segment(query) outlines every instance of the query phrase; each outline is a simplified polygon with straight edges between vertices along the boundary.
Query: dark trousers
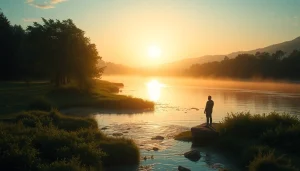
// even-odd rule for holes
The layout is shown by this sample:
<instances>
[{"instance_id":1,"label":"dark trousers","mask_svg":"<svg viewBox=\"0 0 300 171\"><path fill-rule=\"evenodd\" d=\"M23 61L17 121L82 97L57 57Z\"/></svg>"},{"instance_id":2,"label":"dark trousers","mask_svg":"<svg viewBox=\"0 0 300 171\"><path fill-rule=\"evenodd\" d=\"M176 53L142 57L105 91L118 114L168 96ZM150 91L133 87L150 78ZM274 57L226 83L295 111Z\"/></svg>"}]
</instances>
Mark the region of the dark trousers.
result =
<instances>
[{"instance_id":1,"label":"dark trousers","mask_svg":"<svg viewBox=\"0 0 300 171\"><path fill-rule=\"evenodd\" d=\"M207 123L206 121L207 125L210 124L211 126L212 122L212 113L206 113L206 117Z\"/></svg>"}]
</instances>

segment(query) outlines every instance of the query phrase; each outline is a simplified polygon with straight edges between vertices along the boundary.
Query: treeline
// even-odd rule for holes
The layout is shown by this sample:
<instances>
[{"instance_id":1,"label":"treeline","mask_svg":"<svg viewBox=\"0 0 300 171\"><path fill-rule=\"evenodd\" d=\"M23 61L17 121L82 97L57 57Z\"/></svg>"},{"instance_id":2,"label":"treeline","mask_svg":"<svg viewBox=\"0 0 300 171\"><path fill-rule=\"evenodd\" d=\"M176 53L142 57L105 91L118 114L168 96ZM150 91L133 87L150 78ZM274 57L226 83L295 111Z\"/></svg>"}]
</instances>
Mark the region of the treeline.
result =
<instances>
[{"instance_id":1,"label":"treeline","mask_svg":"<svg viewBox=\"0 0 300 171\"><path fill-rule=\"evenodd\" d=\"M77 82L84 87L89 83L91 78L101 76L103 69L99 67L98 62L101 58L98 54L95 44L91 43L89 38L86 37L84 31L78 28L70 19L62 21L42 18L42 24L35 22L24 30L20 25L11 25L9 21L4 14L0 11L0 81L19 80L23 80L25 81L47 79L59 86L60 85L66 84L72 80Z\"/></svg>"},{"instance_id":2,"label":"treeline","mask_svg":"<svg viewBox=\"0 0 300 171\"><path fill-rule=\"evenodd\" d=\"M281 79L285 79L300 80L300 73L299 75L300 68L300 51L296 50L289 54L285 54L283 51L279 50L272 54L265 52L258 52L255 54L241 54L236 57L237 58L229 59L226 55L223 60L219 62L213 62L201 64L195 64L185 71L185 75L202 77L235 78L240 79L259 78L266 79L264 78Z\"/></svg>"}]
</instances>

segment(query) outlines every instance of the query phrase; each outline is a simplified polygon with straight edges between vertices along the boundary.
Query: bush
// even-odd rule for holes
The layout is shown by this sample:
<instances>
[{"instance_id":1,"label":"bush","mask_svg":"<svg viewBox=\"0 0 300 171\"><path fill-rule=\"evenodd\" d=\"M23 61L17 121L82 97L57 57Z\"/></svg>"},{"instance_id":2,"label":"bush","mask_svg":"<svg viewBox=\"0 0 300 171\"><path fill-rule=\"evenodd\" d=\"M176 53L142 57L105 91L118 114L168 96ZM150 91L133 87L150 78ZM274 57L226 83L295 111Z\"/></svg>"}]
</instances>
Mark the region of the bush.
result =
<instances>
[{"instance_id":1,"label":"bush","mask_svg":"<svg viewBox=\"0 0 300 171\"><path fill-rule=\"evenodd\" d=\"M87 118L80 118L65 116L54 110L50 112L34 111L24 112L18 115L12 123L0 123L0 167L6 170L55 170L103 170L102 165L139 164L139 150L133 141L126 139L111 138L106 136L99 131L95 120Z\"/></svg>"},{"instance_id":2,"label":"bush","mask_svg":"<svg viewBox=\"0 0 300 171\"><path fill-rule=\"evenodd\" d=\"M255 171L266 170L274 170L283 171L296 169L287 162L289 158L293 164L297 164L300 160L297 156L300 151L300 122L296 117L286 114L280 114L273 112L274 113L259 115L252 115L249 113L240 113L228 115L222 122L219 127L220 137L216 144L220 148L229 151L232 155L237 156L236 160L241 164L241 167L245 167L250 163L250 170ZM275 156L281 156L285 155L284 159Z\"/></svg>"},{"instance_id":3,"label":"bush","mask_svg":"<svg viewBox=\"0 0 300 171\"><path fill-rule=\"evenodd\" d=\"M123 138L113 138L113 139L105 141L100 142L101 149L108 155L104 157L103 158L103 162L105 166L111 166L129 164L137 164L137 162L135 162L140 160L140 155L138 147L136 146L132 140L128 140Z\"/></svg>"},{"instance_id":4,"label":"bush","mask_svg":"<svg viewBox=\"0 0 300 171\"><path fill-rule=\"evenodd\" d=\"M28 126L33 127L37 126L37 124L41 124L43 126L48 126L51 124L60 129L66 130L69 131L75 131L84 128L97 128L97 122L93 119L89 118L85 118L66 116L61 114L56 110L54 109L49 112L36 111L24 112L20 114L16 117L16 121L21 121L24 125Z\"/></svg>"},{"instance_id":5,"label":"bush","mask_svg":"<svg viewBox=\"0 0 300 171\"><path fill-rule=\"evenodd\" d=\"M58 161L56 161L50 164L46 165L40 165L39 170L42 171L74 171L84 171L88 170L86 168L81 166L80 160L77 158L73 158L69 161L64 160ZM89 168L89 170L94 170L93 168Z\"/></svg>"},{"instance_id":6,"label":"bush","mask_svg":"<svg viewBox=\"0 0 300 171\"><path fill-rule=\"evenodd\" d=\"M261 153L257 156L256 156L254 160L250 163L249 167L249 171L298 171L298 169L297 169L291 165L290 161L286 159L285 160L283 156L281 157L276 157L273 153L263 154Z\"/></svg>"},{"instance_id":7,"label":"bush","mask_svg":"<svg viewBox=\"0 0 300 171\"><path fill-rule=\"evenodd\" d=\"M299 124L299 120L295 117L291 115L285 114L279 114L274 112L267 115L265 114L261 115L255 114L257 115L252 115L249 113L245 113L241 112L243 113L232 114L225 117L221 124L220 131L221 134L227 134L225 133L233 134L241 138L244 137L247 139L254 138L262 134L262 132L267 131L265 130L273 129L280 125L283 127L287 127L291 126L295 124Z\"/></svg>"},{"instance_id":8,"label":"bush","mask_svg":"<svg viewBox=\"0 0 300 171\"><path fill-rule=\"evenodd\" d=\"M278 128L268 130L263 133L260 139L261 139L262 143L270 145L272 147L282 150L282 151L294 154L299 154L300 150L300 145L299 147L300 141L300 125L297 124L287 128L285 128L281 126L277 127Z\"/></svg>"},{"instance_id":9,"label":"bush","mask_svg":"<svg viewBox=\"0 0 300 171\"><path fill-rule=\"evenodd\" d=\"M38 97L36 97L29 105L29 110L37 110L46 111L50 111L53 106L49 100L42 96Z\"/></svg>"},{"instance_id":10,"label":"bush","mask_svg":"<svg viewBox=\"0 0 300 171\"><path fill-rule=\"evenodd\" d=\"M246 166L250 164L251 160L252 162L256 156L261 155L266 155L272 153L276 152L275 151L275 150L267 146L259 145L254 145L256 146L251 146L245 149L242 154L241 159L242 165L246 165Z\"/></svg>"}]
</instances>

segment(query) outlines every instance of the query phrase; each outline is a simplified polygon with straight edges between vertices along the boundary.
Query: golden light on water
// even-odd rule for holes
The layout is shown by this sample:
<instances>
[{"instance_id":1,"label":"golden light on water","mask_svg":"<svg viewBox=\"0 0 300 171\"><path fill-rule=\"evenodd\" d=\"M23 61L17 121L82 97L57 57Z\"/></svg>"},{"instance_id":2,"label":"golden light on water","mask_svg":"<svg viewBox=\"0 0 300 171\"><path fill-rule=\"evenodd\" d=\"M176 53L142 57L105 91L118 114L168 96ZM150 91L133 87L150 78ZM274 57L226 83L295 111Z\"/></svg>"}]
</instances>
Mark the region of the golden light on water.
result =
<instances>
[{"instance_id":1,"label":"golden light on water","mask_svg":"<svg viewBox=\"0 0 300 171\"><path fill-rule=\"evenodd\" d=\"M163 84L162 84L156 80L151 80L151 81L147 83L147 86L149 99L155 102L159 100L161 93L161 89L163 86Z\"/></svg>"}]
</instances>

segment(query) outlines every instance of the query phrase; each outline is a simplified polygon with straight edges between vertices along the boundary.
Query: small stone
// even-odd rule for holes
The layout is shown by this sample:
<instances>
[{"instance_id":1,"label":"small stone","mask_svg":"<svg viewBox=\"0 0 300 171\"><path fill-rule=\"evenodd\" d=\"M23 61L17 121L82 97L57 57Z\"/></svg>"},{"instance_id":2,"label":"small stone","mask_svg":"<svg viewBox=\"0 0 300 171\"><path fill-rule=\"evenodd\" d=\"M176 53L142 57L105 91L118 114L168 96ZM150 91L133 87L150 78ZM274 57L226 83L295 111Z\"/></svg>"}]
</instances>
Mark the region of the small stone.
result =
<instances>
[{"instance_id":1,"label":"small stone","mask_svg":"<svg viewBox=\"0 0 300 171\"><path fill-rule=\"evenodd\" d=\"M193 109L198 111L199 109L194 107L190 109L193 110Z\"/></svg>"},{"instance_id":2,"label":"small stone","mask_svg":"<svg viewBox=\"0 0 300 171\"><path fill-rule=\"evenodd\" d=\"M191 170L182 166L178 166L178 171L191 171Z\"/></svg>"},{"instance_id":3,"label":"small stone","mask_svg":"<svg viewBox=\"0 0 300 171\"><path fill-rule=\"evenodd\" d=\"M191 151L184 153L184 156L190 160L193 161L198 161L201 157L201 155L199 151L197 150L191 150Z\"/></svg>"},{"instance_id":4,"label":"small stone","mask_svg":"<svg viewBox=\"0 0 300 171\"><path fill-rule=\"evenodd\" d=\"M153 140L164 140L164 137L162 136L156 136L151 138Z\"/></svg>"},{"instance_id":5,"label":"small stone","mask_svg":"<svg viewBox=\"0 0 300 171\"><path fill-rule=\"evenodd\" d=\"M106 127L102 127L101 130L105 130L109 128L108 126L104 126Z\"/></svg>"},{"instance_id":6,"label":"small stone","mask_svg":"<svg viewBox=\"0 0 300 171\"><path fill-rule=\"evenodd\" d=\"M156 147L153 147L154 152L155 151L158 151L160 149Z\"/></svg>"},{"instance_id":7,"label":"small stone","mask_svg":"<svg viewBox=\"0 0 300 171\"><path fill-rule=\"evenodd\" d=\"M114 133L111 135L116 136L122 136L124 134L120 133Z\"/></svg>"},{"instance_id":8,"label":"small stone","mask_svg":"<svg viewBox=\"0 0 300 171\"><path fill-rule=\"evenodd\" d=\"M224 165L220 163L215 163L210 167L214 169L224 169ZM220 170L222 171L224 170Z\"/></svg>"}]
</instances>

